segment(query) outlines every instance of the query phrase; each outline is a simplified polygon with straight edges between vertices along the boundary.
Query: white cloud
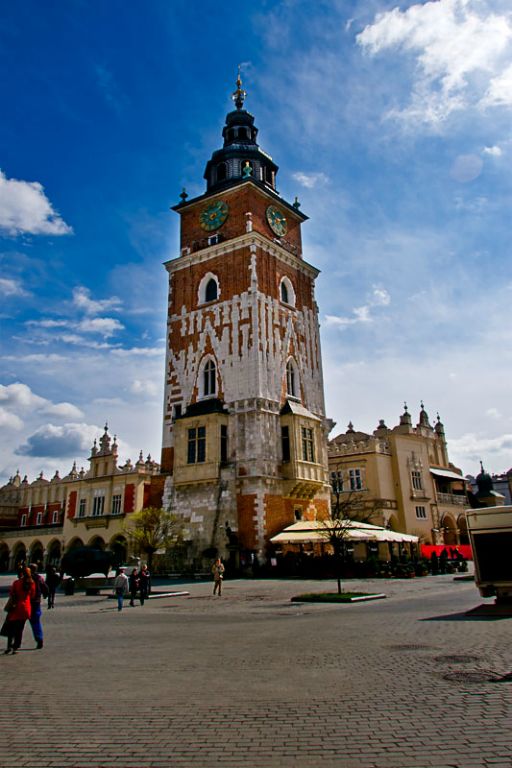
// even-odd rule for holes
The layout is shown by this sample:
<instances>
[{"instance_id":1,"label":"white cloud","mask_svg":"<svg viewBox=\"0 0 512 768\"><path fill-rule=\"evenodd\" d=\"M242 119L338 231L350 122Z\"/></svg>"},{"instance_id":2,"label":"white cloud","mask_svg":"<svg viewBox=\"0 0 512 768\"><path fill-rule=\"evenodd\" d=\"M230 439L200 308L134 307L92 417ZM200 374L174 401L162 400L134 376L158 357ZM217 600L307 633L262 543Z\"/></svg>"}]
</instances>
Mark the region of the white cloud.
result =
<instances>
[{"instance_id":1,"label":"white cloud","mask_svg":"<svg viewBox=\"0 0 512 768\"><path fill-rule=\"evenodd\" d=\"M489 463L494 462L496 456L500 454L509 454L512 450L512 434L507 433L493 437L486 437L482 434L466 433L460 437L450 441L450 448L467 461L478 461L483 458L486 465L486 457L488 457Z\"/></svg>"},{"instance_id":2,"label":"white cloud","mask_svg":"<svg viewBox=\"0 0 512 768\"><path fill-rule=\"evenodd\" d=\"M114 296L108 299L98 300L91 299L90 290L82 286L78 286L73 289L73 304L84 311L88 314L95 315L105 311L106 310L117 311L120 309L121 301L118 297Z\"/></svg>"},{"instance_id":3,"label":"white cloud","mask_svg":"<svg viewBox=\"0 0 512 768\"><path fill-rule=\"evenodd\" d=\"M26 385L20 382L5 386L0 384L0 401L10 412L19 411L26 413L36 411L44 415L52 415L67 418L81 418L83 415L82 411L72 404L67 402L53 403L49 400L37 395Z\"/></svg>"},{"instance_id":4,"label":"white cloud","mask_svg":"<svg viewBox=\"0 0 512 768\"><path fill-rule=\"evenodd\" d=\"M341 330L351 325L359 324L368 324L374 322L374 317L371 313L371 308L388 306L391 301L391 297L386 289L374 286L371 294L366 304L359 307L356 307L352 310L353 316L344 316L326 315L325 318L326 325L339 327Z\"/></svg>"},{"instance_id":5,"label":"white cloud","mask_svg":"<svg viewBox=\"0 0 512 768\"><path fill-rule=\"evenodd\" d=\"M483 154L485 154L496 157L500 157L503 153L501 147L497 145L493 146L489 147L485 146L483 149Z\"/></svg>"},{"instance_id":6,"label":"white cloud","mask_svg":"<svg viewBox=\"0 0 512 768\"><path fill-rule=\"evenodd\" d=\"M70 322L66 320L55 320L47 319L45 320L30 320L26 322L26 325L29 326L45 328L49 328L68 327Z\"/></svg>"},{"instance_id":7,"label":"white cloud","mask_svg":"<svg viewBox=\"0 0 512 768\"><path fill-rule=\"evenodd\" d=\"M50 423L40 427L33 434L28 437L26 442L18 447L15 451L15 455L43 457L77 457L81 454L88 454L94 439L100 430L96 427L83 423L69 423L59 426Z\"/></svg>"},{"instance_id":8,"label":"white cloud","mask_svg":"<svg viewBox=\"0 0 512 768\"><path fill-rule=\"evenodd\" d=\"M491 408L487 409L486 414L487 415L494 419L501 419L502 415L499 410L493 407L494 408Z\"/></svg>"},{"instance_id":9,"label":"white cloud","mask_svg":"<svg viewBox=\"0 0 512 768\"><path fill-rule=\"evenodd\" d=\"M135 379L132 383L130 389L134 394L140 394L145 395L154 396L159 393L161 387L151 380L143 380Z\"/></svg>"},{"instance_id":10,"label":"white cloud","mask_svg":"<svg viewBox=\"0 0 512 768\"><path fill-rule=\"evenodd\" d=\"M128 357L132 356L139 357L156 357L165 355L165 347L152 348L148 347L145 348L134 347L125 349L118 348L112 350L111 354L118 357Z\"/></svg>"},{"instance_id":11,"label":"white cloud","mask_svg":"<svg viewBox=\"0 0 512 768\"><path fill-rule=\"evenodd\" d=\"M500 105L512 106L512 68L509 64L512 35L512 16L509 10L497 14L490 0L436 0L420 4L415 4L403 11L398 8L377 15L374 23L367 26L356 38L359 45L372 55L394 50L411 54L416 62L413 78L411 102L405 109L391 113L412 122L441 123L451 113L471 105L483 108Z\"/></svg>"},{"instance_id":12,"label":"white cloud","mask_svg":"<svg viewBox=\"0 0 512 768\"><path fill-rule=\"evenodd\" d=\"M25 364L40 363L45 363L60 362L66 360L67 358L58 354L53 353L48 355L40 354L30 354L22 356L20 355L5 355L0 357L0 359L8 361L14 361Z\"/></svg>"},{"instance_id":13,"label":"white cloud","mask_svg":"<svg viewBox=\"0 0 512 768\"><path fill-rule=\"evenodd\" d=\"M305 173L300 171L292 174L292 178L307 189L311 189L320 186L325 186L329 181L327 175L321 172L313 173Z\"/></svg>"},{"instance_id":14,"label":"white cloud","mask_svg":"<svg viewBox=\"0 0 512 768\"><path fill-rule=\"evenodd\" d=\"M38 182L30 182L14 179L8 179L0 169L0 229L4 230L11 235L23 234L64 235L72 233L72 228L68 226L54 209L45 194L43 186Z\"/></svg>"},{"instance_id":15,"label":"white cloud","mask_svg":"<svg viewBox=\"0 0 512 768\"><path fill-rule=\"evenodd\" d=\"M20 284L19 281L7 278L0 278L0 295L7 297L22 297L30 295Z\"/></svg>"},{"instance_id":16,"label":"white cloud","mask_svg":"<svg viewBox=\"0 0 512 768\"><path fill-rule=\"evenodd\" d=\"M500 74L491 80L488 90L482 101L482 106L512 106L512 64Z\"/></svg>"},{"instance_id":17,"label":"white cloud","mask_svg":"<svg viewBox=\"0 0 512 768\"><path fill-rule=\"evenodd\" d=\"M54 339L56 341L61 341L66 344L77 346L82 346L87 348L99 350L103 349L107 350L113 348L113 345L106 342L97 342L89 340L77 334L68 333L70 334L62 334Z\"/></svg>"},{"instance_id":18,"label":"white cloud","mask_svg":"<svg viewBox=\"0 0 512 768\"><path fill-rule=\"evenodd\" d=\"M23 421L16 415L8 411L4 408L0 406L0 427L4 428L8 428L16 430L20 430L23 426Z\"/></svg>"},{"instance_id":19,"label":"white cloud","mask_svg":"<svg viewBox=\"0 0 512 768\"><path fill-rule=\"evenodd\" d=\"M86 319L80 322L77 327L78 330L85 332L99 333L104 337L110 337L117 331L123 330L124 327L121 322L116 319L106 317L102 318L98 318Z\"/></svg>"}]
</instances>

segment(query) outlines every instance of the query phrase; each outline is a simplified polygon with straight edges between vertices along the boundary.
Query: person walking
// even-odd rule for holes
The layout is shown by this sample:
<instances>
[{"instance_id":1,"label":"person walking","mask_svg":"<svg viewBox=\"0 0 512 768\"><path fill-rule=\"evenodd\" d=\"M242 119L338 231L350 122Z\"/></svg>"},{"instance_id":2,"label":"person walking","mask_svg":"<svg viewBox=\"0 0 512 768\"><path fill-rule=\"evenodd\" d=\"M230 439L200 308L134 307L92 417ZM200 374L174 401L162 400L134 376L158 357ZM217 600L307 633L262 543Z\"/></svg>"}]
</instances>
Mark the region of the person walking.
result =
<instances>
[{"instance_id":1,"label":"person walking","mask_svg":"<svg viewBox=\"0 0 512 768\"><path fill-rule=\"evenodd\" d=\"M46 585L48 589L48 600L47 605L48 609L54 608L55 600L55 596L56 590L59 584L60 584L61 578L55 567L52 565L48 565L46 572Z\"/></svg>"},{"instance_id":2,"label":"person walking","mask_svg":"<svg viewBox=\"0 0 512 768\"><path fill-rule=\"evenodd\" d=\"M0 631L1 635L7 637L7 647L3 654L15 654L21 646L24 627L27 619L31 617L32 604L32 600L35 595L36 588L32 576L30 568L26 567L21 569L20 577L12 583L9 593L9 598L5 607L7 611L7 617Z\"/></svg>"},{"instance_id":3,"label":"person walking","mask_svg":"<svg viewBox=\"0 0 512 768\"><path fill-rule=\"evenodd\" d=\"M129 579L130 602L130 606L133 607L135 606L135 601L138 589L139 591L140 579L139 574L137 568L134 568L131 573Z\"/></svg>"},{"instance_id":4,"label":"person walking","mask_svg":"<svg viewBox=\"0 0 512 768\"><path fill-rule=\"evenodd\" d=\"M41 618L42 616L42 609L41 602L43 597L46 598L49 593L45 582L43 578L38 572L38 567L36 563L31 563L30 568L35 587L35 594L32 599L31 614L29 618L33 634L37 649L43 649L43 630Z\"/></svg>"},{"instance_id":5,"label":"person walking","mask_svg":"<svg viewBox=\"0 0 512 768\"><path fill-rule=\"evenodd\" d=\"M124 567L120 567L118 574L114 582L114 586L116 597L117 597L118 611L122 611L123 608L124 596L128 591L129 584L128 583L128 577L126 576Z\"/></svg>"},{"instance_id":6,"label":"person walking","mask_svg":"<svg viewBox=\"0 0 512 768\"><path fill-rule=\"evenodd\" d=\"M214 580L213 596L217 591L220 598L222 591L222 584L225 568L222 562L221 558L217 558L214 563L212 567L212 572Z\"/></svg>"},{"instance_id":7,"label":"person walking","mask_svg":"<svg viewBox=\"0 0 512 768\"><path fill-rule=\"evenodd\" d=\"M145 600L148 599L150 590L150 574L148 569L146 565L143 565L140 572L139 581L139 589L140 601L141 605L144 605Z\"/></svg>"}]
</instances>

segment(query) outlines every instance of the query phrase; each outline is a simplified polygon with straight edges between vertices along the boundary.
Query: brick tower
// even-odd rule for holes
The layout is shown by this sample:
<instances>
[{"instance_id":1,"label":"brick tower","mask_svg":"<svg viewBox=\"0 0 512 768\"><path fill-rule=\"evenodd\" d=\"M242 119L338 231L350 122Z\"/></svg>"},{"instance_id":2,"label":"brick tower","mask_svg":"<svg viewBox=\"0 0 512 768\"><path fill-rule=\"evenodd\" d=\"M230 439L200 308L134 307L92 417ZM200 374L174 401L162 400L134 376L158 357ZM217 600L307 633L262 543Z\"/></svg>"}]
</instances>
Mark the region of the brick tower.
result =
<instances>
[{"instance_id":1,"label":"brick tower","mask_svg":"<svg viewBox=\"0 0 512 768\"><path fill-rule=\"evenodd\" d=\"M319 271L303 260L300 227L307 217L301 212L297 201L292 205L279 196L275 184L278 168L270 156L259 148L254 118L244 107L245 95L239 74L233 98L236 108L226 116L222 149L215 151L205 168L206 193L190 200L183 191L182 202L172 209L181 216L180 256L165 263L169 275L168 324L162 456L162 472L166 473L164 505L185 519L191 557L199 557L204 550L215 546L223 556L229 548L264 558L268 538L298 519L327 515L329 506L325 413L317 305L314 296L314 283Z\"/></svg>"}]
</instances>

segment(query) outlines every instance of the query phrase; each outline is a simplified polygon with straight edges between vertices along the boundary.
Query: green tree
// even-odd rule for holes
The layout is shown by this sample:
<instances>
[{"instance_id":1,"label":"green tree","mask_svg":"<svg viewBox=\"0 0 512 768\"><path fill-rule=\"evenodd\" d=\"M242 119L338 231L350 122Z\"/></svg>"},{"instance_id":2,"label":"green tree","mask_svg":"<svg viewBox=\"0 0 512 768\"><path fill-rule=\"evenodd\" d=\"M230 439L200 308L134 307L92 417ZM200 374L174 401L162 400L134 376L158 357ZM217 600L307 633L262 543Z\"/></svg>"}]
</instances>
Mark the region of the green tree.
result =
<instances>
[{"instance_id":1,"label":"green tree","mask_svg":"<svg viewBox=\"0 0 512 768\"><path fill-rule=\"evenodd\" d=\"M181 521L173 514L161 508L147 507L133 514L125 520L124 529L137 552L146 554L149 571L152 572L154 554L161 549L167 549L181 542Z\"/></svg>"},{"instance_id":2,"label":"green tree","mask_svg":"<svg viewBox=\"0 0 512 768\"><path fill-rule=\"evenodd\" d=\"M350 534L354 527L354 522L360 522L369 523L374 513L373 507L369 506L363 494L352 491L344 491L343 486L339 478L339 473L332 473L332 489L334 500L331 510L331 517L322 521L318 530L320 534L332 547L337 577L338 594L342 593L341 583L343 568L346 560L347 550L347 544L350 539Z\"/></svg>"}]
</instances>

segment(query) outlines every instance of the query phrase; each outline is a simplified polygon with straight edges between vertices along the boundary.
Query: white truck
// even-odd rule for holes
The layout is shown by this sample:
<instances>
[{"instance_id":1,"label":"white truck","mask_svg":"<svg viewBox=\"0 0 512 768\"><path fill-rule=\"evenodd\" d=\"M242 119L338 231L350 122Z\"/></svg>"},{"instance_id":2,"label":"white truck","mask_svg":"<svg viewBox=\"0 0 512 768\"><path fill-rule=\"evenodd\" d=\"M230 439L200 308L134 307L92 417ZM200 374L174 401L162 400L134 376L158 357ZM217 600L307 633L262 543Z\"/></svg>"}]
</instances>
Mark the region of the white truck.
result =
<instances>
[{"instance_id":1,"label":"white truck","mask_svg":"<svg viewBox=\"0 0 512 768\"><path fill-rule=\"evenodd\" d=\"M496 596L496 603L512 603L512 506L498 506L466 510L466 515L469 535L473 553L475 570L475 583L483 597L489 597Z\"/></svg>"}]
</instances>

